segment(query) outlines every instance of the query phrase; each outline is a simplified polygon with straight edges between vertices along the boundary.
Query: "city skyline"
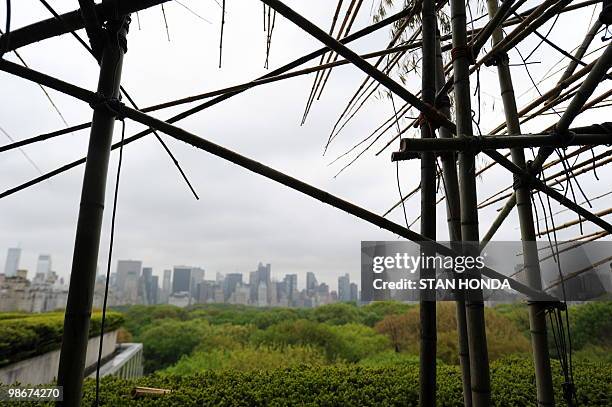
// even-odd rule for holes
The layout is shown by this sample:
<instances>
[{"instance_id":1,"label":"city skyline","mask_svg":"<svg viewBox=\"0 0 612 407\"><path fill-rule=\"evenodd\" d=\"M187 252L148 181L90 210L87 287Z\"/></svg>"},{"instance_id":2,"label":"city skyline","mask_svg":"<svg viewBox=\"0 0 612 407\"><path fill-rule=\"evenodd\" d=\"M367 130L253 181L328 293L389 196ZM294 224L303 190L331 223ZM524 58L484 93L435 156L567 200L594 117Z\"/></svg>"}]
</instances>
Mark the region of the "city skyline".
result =
<instances>
[{"instance_id":1,"label":"city skyline","mask_svg":"<svg viewBox=\"0 0 612 407\"><path fill-rule=\"evenodd\" d=\"M163 270L162 277L153 274L153 267L144 266L144 261L118 259L116 263L115 271L110 274L106 293L107 282L105 274L97 274L94 284L93 305L97 309L103 306L147 305L166 304L182 307L198 304L222 303L263 307L287 307L310 308L337 302L358 302L360 298L359 286L351 281L348 273L338 276L337 291L333 289L314 272L307 271L302 288L298 285L299 278L297 273L285 273L282 278L272 277L272 264L259 262L256 268L244 273L211 273L207 275L204 268L182 265ZM45 312L65 308L68 296L68 281L61 278L51 269L52 255L40 254L34 276L26 269L20 266L21 248L8 248L4 273L0 273L0 312Z\"/></svg>"},{"instance_id":2,"label":"city skyline","mask_svg":"<svg viewBox=\"0 0 612 407\"><path fill-rule=\"evenodd\" d=\"M68 283L69 279L69 273L52 267L53 261L53 254L43 253L39 254L29 253L22 247L11 247L0 251L0 264L4 264L4 268L0 270L0 274L6 274L6 268L8 264L9 253L17 249L19 253L16 270L27 270L27 278L34 279L41 267L41 259L48 263L48 271L53 271L60 278ZM237 273L242 274L244 281L248 281L248 275L252 270L245 270L241 271L236 268L227 272L209 270L205 267L178 262L176 264L159 267L154 267L145 261L131 258L117 258L111 268L111 275L119 276L120 263L130 263L141 270L148 269L152 269L152 275L158 278L160 289L164 280L164 272L177 268L186 267L191 269L196 268L206 272L206 279L216 279L220 274L224 276ZM270 278L273 282L281 280L288 274L297 274L297 288L302 289L308 289L308 283L309 275L321 275L315 270L299 270L289 272L277 271L271 272ZM351 280L360 281L360 270L356 270L354 273L338 272L336 277L324 278L319 281L328 284L330 288L335 291L339 291L338 279L346 275L350 276ZM98 277L104 277L106 274L106 264L103 268L99 263L98 268ZM29 254L30 259L35 258L35 261L28 261L27 265L24 264L23 255L24 251ZM124 285L125 281L119 278L118 285ZM263 263L257 259L253 264ZM314 279L317 281L320 277Z\"/></svg>"}]
</instances>

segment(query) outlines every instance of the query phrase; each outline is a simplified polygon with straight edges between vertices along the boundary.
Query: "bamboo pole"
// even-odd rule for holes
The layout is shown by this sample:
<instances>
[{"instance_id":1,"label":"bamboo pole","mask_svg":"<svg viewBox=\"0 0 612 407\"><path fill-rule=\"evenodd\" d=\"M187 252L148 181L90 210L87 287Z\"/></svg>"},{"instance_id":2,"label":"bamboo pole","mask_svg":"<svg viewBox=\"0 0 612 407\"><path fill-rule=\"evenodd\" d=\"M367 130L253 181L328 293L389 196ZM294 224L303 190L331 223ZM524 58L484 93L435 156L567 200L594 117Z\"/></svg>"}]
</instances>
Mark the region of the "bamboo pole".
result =
<instances>
[{"instance_id":1,"label":"bamboo pole","mask_svg":"<svg viewBox=\"0 0 612 407\"><path fill-rule=\"evenodd\" d=\"M537 395L538 405L554 406L555 402L548 344L544 304L532 302L529 305L529 319L536 380ZM521 183L515 187L516 204L519 218L522 244L524 267L528 285L537 289L542 289L542 283L531 202L531 189L526 185ZM497 66L501 94L508 131L510 135L521 134L513 85L507 58L501 58ZM527 169L523 148L511 148L512 161L521 168ZM496 14L498 6L497 0L487 0L488 13L492 17ZM503 34L501 29L497 29L493 34L493 44L503 42Z\"/></svg>"},{"instance_id":2,"label":"bamboo pole","mask_svg":"<svg viewBox=\"0 0 612 407\"><path fill-rule=\"evenodd\" d=\"M436 407L436 358L437 354L436 309L436 295L435 290L421 290L420 297L420 382L419 405L423 407ZM436 20L434 0L423 0L422 6L422 99L425 104L433 105L436 92L435 70L436 62ZM436 159L434 153L424 153L421 158L421 214L420 231L422 235L432 239L436 239ZM435 135L429 121L423 120L420 127L421 139L432 139ZM420 278L436 278L436 267L420 267ZM435 251L429 245L425 245L422 250L426 256L435 255Z\"/></svg>"},{"instance_id":3,"label":"bamboo pole","mask_svg":"<svg viewBox=\"0 0 612 407\"><path fill-rule=\"evenodd\" d=\"M451 0L451 20L453 51L454 90L456 113L457 137L465 137L469 138L473 136L471 117L471 99L469 82L470 60L468 53L466 29L466 9L464 0ZM475 407L485 407L490 405L491 395L489 365L482 292L471 294L466 301L466 313L469 349L471 381L472 402ZM479 243L478 219L475 168L475 154L469 151L459 153L459 173L462 237L467 254L476 256L478 248L474 246L474 242ZM479 273L473 273L476 278Z\"/></svg>"},{"instance_id":4,"label":"bamboo pole","mask_svg":"<svg viewBox=\"0 0 612 407\"><path fill-rule=\"evenodd\" d=\"M97 263L105 198L106 181L115 117L115 113L103 104L94 110L78 218L69 289L65 315L57 384L64 387L64 398L60 405L69 407L80 406L92 308L94 285L97 272ZM118 99L123 59L126 50L126 38L130 17L123 17L108 23L101 59L98 94L108 98Z\"/></svg>"},{"instance_id":5,"label":"bamboo pole","mask_svg":"<svg viewBox=\"0 0 612 407\"><path fill-rule=\"evenodd\" d=\"M583 222L585 220L581 218L577 218L562 224L540 232L539 235L540 236L557 231L565 229ZM596 212L595 215L602 217L608 215L612 213L612 208L608 208L601 211ZM605 232L607 231L602 231Z\"/></svg>"},{"instance_id":6,"label":"bamboo pole","mask_svg":"<svg viewBox=\"0 0 612 407\"><path fill-rule=\"evenodd\" d=\"M461 222L458 179L457 170L457 155L454 152L440 155L444 188L446 199L447 221L451 246L458 252L461 248ZM456 311L459 360L462 374L463 396L465 407L471 407L472 403L470 368L465 302L464 294L458 290L456 294ZM438 30L436 45L436 93L444 86L445 80L444 66L442 55L439 32ZM441 101L440 112L450 118L450 100L447 96ZM446 128L439 128L439 137L450 140L453 136Z\"/></svg>"},{"instance_id":7,"label":"bamboo pole","mask_svg":"<svg viewBox=\"0 0 612 407\"><path fill-rule=\"evenodd\" d=\"M416 158L423 152L441 152L475 150L479 151L488 150L541 147L565 147L581 145L589 145L612 144L612 133L603 133L599 134L573 134L571 138L565 139L549 134L518 134L506 136L481 136L470 139L455 138L449 139L426 139L402 138L399 151L393 154L392 159L394 161Z\"/></svg>"}]
</instances>

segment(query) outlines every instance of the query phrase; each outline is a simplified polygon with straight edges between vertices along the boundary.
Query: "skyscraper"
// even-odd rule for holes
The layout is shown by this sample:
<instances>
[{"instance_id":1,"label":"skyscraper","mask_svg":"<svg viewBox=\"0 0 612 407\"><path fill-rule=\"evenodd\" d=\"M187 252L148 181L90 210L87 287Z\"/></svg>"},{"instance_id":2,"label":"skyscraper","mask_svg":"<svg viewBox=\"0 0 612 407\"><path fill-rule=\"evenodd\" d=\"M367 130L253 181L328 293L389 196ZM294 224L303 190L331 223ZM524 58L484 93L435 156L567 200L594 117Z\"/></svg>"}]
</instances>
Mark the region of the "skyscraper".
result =
<instances>
[{"instance_id":1,"label":"skyscraper","mask_svg":"<svg viewBox=\"0 0 612 407\"><path fill-rule=\"evenodd\" d=\"M172 290L172 294L183 292L191 293L191 274L192 270L191 267L181 266L175 266L173 273Z\"/></svg>"},{"instance_id":2,"label":"skyscraper","mask_svg":"<svg viewBox=\"0 0 612 407\"><path fill-rule=\"evenodd\" d=\"M350 278L348 273L338 278L338 300L342 302L351 301Z\"/></svg>"},{"instance_id":3,"label":"skyscraper","mask_svg":"<svg viewBox=\"0 0 612 407\"><path fill-rule=\"evenodd\" d=\"M287 295L288 305L292 307L295 303L297 291L297 274L287 274L284 279Z\"/></svg>"},{"instance_id":4,"label":"skyscraper","mask_svg":"<svg viewBox=\"0 0 612 407\"><path fill-rule=\"evenodd\" d=\"M124 304L138 304L138 295L140 283L140 276L142 268L142 261L126 260L119 260L117 264L117 280L116 282L118 291L120 292L120 296Z\"/></svg>"},{"instance_id":5,"label":"skyscraper","mask_svg":"<svg viewBox=\"0 0 612 407\"><path fill-rule=\"evenodd\" d=\"M358 285L355 283L350 283L350 301L351 301L355 302L359 300L359 294Z\"/></svg>"},{"instance_id":6,"label":"skyscraper","mask_svg":"<svg viewBox=\"0 0 612 407\"><path fill-rule=\"evenodd\" d=\"M51 256L46 254L42 254L38 257L36 274L43 274L45 277L48 276L52 269L52 265Z\"/></svg>"},{"instance_id":7,"label":"skyscraper","mask_svg":"<svg viewBox=\"0 0 612 407\"><path fill-rule=\"evenodd\" d=\"M7 254L4 272L6 277L15 276L19 267L20 258L21 254L21 248L9 248Z\"/></svg>"},{"instance_id":8,"label":"skyscraper","mask_svg":"<svg viewBox=\"0 0 612 407\"><path fill-rule=\"evenodd\" d=\"M172 270L169 270L165 269L163 273L162 290L164 291L165 295L169 295L171 291L171 288Z\"/></svg>"},{"instance_id":9,"label":"skyscraper","mask_svg":"<svg viewBox=\"0 0 612 407\"><path fill-rule=\"evenodd\" d=\"M144 281L144 291L145 303L151 305L156 304L157 302L158 281L158 277L153 275L153 269L150 267L143 267L142 272L142 278Z\"/></svg>"},{"instance_id":10,"label":"skyscraper","mask_svg":"<svg viewBox=\"0 0 612 407\"><path fill-rule=\"evenodd\" d=\"M318 283L315 274L312 272L307 272L306 279L306 286L307 294L309 295L313 295L317 287Z\"/></svg>"},{"instance_id":11,"label":"skyscraper","mask_svg":"<svg viewBox=\"0 0 612 407\"><path fill-rule=\"evenodd\" d=\"M158 304L159 302L159 277L155 275L153 276L152 277L151 284L151 288L152 300L151 304Z\"/></svg>"},{"instance_id":12,"label":"skyscraper","mask_svg":"<svg viewBox=\"0 0 612 407\"><path fill-rule=\"evenodd\" d=\"M205 270L199 267L193 267L191 271L191 294L193 298L198 298L198 285L202 282L204 281L205 274Z\"/></svg>"},{"instance_id":13,"label":"skyscraper","mask_svg":"<svg viewBox=\"0 0 612 407\"><path fill-rule=\"evenodd\" d=\"M226 302L230 297L236 290L236 286L242 285L242 273L228 273L224 281L224 298Z\"/></svg>"}]
</instances>

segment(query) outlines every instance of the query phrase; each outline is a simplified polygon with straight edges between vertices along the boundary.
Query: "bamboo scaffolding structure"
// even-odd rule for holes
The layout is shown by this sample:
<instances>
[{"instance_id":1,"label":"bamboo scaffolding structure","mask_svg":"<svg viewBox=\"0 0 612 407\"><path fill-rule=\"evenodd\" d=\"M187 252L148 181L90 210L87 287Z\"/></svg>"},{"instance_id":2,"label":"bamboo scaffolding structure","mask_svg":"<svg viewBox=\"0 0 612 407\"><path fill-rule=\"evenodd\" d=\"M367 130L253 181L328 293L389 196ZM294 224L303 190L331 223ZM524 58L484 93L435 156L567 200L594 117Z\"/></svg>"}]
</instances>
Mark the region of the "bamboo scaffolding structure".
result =
<instances>
[{"instance_id":1,"label":"bamboo scaffolding structure","mask_svg":"<svg viewBox=\"0 0 612 407\"><path fill-rule=\"evenodd\" d=\"M95 105L103 103L109 104L113 110L122 116L164 133L172 137L224 159L244 168L289 187L371 223L414 242L422 242L430 245L440 254L447 256L457 256L462 254L444 245L386 219L380 216L339 198L290 176L195 135L171 124L124 105L117 101L110 101L95 93L28 68L0 59L0 70L11 73L24 79L41 84L87 103ZM509 279L508 282L512 289L534 300L556 303L558 299L543 292L535 290L515 280ZM506 279L504 275L486 266L481 270L484 276L494 279Z\"/></svg>"},{"instance_id":2,"label":"bamboo scaffolding structure","mask_svg":"<svg viewBox=\"0 0 612 407\"><path fill-rule=\"evenodd\" d=\"M516 204L518 209L527 281L526 285L486 267L479 271L487 278L508 279L511 287L529 298L530 327L536 374L538 405L555 405L546 335L545 310L558 304L558 299L545 292L610 260L611 256L586 269L571 273L543 290L539 268L541 260L534 243L536 236L530 197L536 189L577 214L578 218L544 231L539 235L566 229L587 220L604 229L575 239L590 242L612 234L612 225L601 218L612 213L612 208L593 213L553 188L612 161L610 149L577 164L566 165L567 159L598 145L612 143L610 124L570 129L571 123L582 112L605 101L612 93L612 89L588 101L612 65L612 45L608 45L597 61L587 64L581 62L602 23L594 23L573 55L544 38L536 29L561 13L597 4L595 0L570 5L571 0L547 0L526 11L516 13L525 0L506 0L498 9L497 0L487 0L490 21L480 28L467 31L466 6L464 0L451 0L451 63L444 69L441 52L450 48L436 32L436 9L447 3L426 0L351 35L347 36L363 0L352 0L336 39L332 37L336 16L328 34L278 0L262 0L268 6L326 45L253 81L152 106L139 111L116 100L119 90L119 78L109 73L103 56L98 94L0 58L0 69L89 103L95 109L87 160L80 159L0 194L1 199L85 162L86 167L65 324L59 380L68 390L64 405L79 405L82 382L83 337L91 309L92 286L91 269L97 258L106 174L110 152L157 130L407 239L424 244L426 250L448 256L476 255L483 249ZM334 126L328 144L347 124L381 85L406 102L399 110L404 114L414 107L421 113L419 120L421 139L401 139L401 150L392 159L421 158L421 184L381 216L170 124L232 97L252 87L317 72L304 116L322 93L332 68L351 63L368 75ZM0 37L0 49L9 43L8 51L84 27L94 51L99 48L106 56L112 46L99 47L99 32L104 22L121 13L133 12L164 3L168 0L136 0L127 3L111 0L96 5L92 0L79 0L80 9L50 20L46 20L18 29ZM465 301L459 295L457 303L458 341L466 406L488 406L492 400L482 294L471 295ZM534 33L571 60L556 84L521 110L517 109L506 53ZM493 60L497 66L506 120L486 136L473 137L469 76ZM420 405L436 405L436 306L421 297ZM476 193L476 177L497 163L513 174L515 192L503 195L507 187L478 205ZM422 88L419 97L391 78L392 69L407 52L422 47ZM387 49L359 55L345 45L401 19L405 19ZM383 217L421 190L420 234ZM539 134L521 134L520 125L560 105L565 109L557 125ZM111 146L114 115L131 119L149 128ZM399 132L379 153L411 127L399 130L399 118L391 117L339 159L374 137L373 141L341 170L346 169L397 123ZM483 239L479 241L478 208L509 198ZM450 247L436 242L436 204L446 199ZM91 126L86 123L0 146L0 153ZM422 12L422 39L395 46L412 15ZM212 98L165 121L149 116L147 112L207 99ZM556 147L583 146L551 162L546 162ZM494 161L476 172L475 157L481 151ZM539 180L535 175L562 162L565 172L558 171ZM456 125L450 119L450 105L445 99L452 88L454 93ZM523 148L540 147L535 160L526 164ZM327 63L294 71L290 71L319 56L323 62L327 54ZM436 202L436 177L441 174L445 195ZM474 62L491 35L494 48ZM435 270L421 268L421 276L435 276ZM502 37L501 27L516 26L506 37ZM382 70L376 69L387 55L393 55ZM510 148L511 161L497 150ZM436 170L436 155L443 163L439 174ZM433 129L439 127L440 138L436 140ZM378 57L375 66L365 60ZM498 135L506 128L508 136Z\"/></svg>"},{"instance_id":3,"label":"bamboo scaffolding structure","mask_svg":"<svg viewBox=\"0 0 612 407\"><path fill-rule=\"evenodd\" d=\"M0 199L15 193L53 177L85 163L85 156L83 158L73 161L34 179L0 193ZM214 99L205 102L192 108L186 110L168 119L168 123L174 123L217 104L241 93L244 90L239 90L221 94ZM359 39L404 17L410 13L410 9L405 9L397 13L370 26L356 32L344 38L342 42L347 43ZM322 55L330 49L326 47L318 49L264 75L260 79L274 76L288 71ZM111 150L118 148L136 141L153 132L151 129L147 129L112 145ZM84 129L89 127L90 123L82 124L69 129L64 129L48 134L58 135L68 133L80 129Z\"/></svg>"},{"instance_id":4,"label":"bamboo scaffolding structure","mask_svg":"<svg viewBox=\"0 0 612 407\"><path fill-rule=\"evenodd\" d=\"M335 51L346 59L350 60L355 66L370 76L406 102L411 104L420 111L430 120L454 131L455 125L442 115L433 107L424 103L398 83L377 69L351 50L327 34L315 25L278 0L261 0L286 18Z\"/></svg>"},{"instance_id":5,"label":"bamboo scaffolding structure","mask_svg":"<svg viewBox=\"0 0 612 407\"><path fill-rule=\"evenodd\" d=\"M563 115L555 127L555 131L559 134L566 134L569 127L574 119L579 113L583 112L589 98L592 94L600 81L607 73L608 69L612 66L612 45L608 45L606 49L600 58L594 62L586 78L580 86ZM547 159L555 150L551 147L541 147L536 157L530 166L530 172L535 173L540 172ZM490 239L504 219L510 212L515 202L515 196L513 193L492 225L493 226L485 236ZM555 191L548 187L548 195L553 196L561 196ZM610 231L606 223L600 220L599 224L605 230ZM485 246L488 240L481 242L481 247ZM539 189L544 192L544 189L538 188ZM597 218L593 215L593 219ZM540 184L540 187L545 185Z\"/></svg>"},{"instance_id":6,"label":"bamboo scaffolding structure","mask_svg":"<svg viewBox=\"0 0 612 407\"><path fill-rule=\"evenodd\" d=\"M229 87L188 98L181 99L139 109L144 112L151 112L201 100L207 98L250 89L254 87L279 81L321 71L332 66L340 66L350 64L348 60L341 60L336 62L307 68L296 71L269 77ZM91 122L88 122L47 133L6 145L0 146L0 152L4 152L38 142L46 140L77 131L86 129L91 126ZM398 53L418 48L419 44L414 45L405 45L373 52L361 55L362 58L367 59L382 55Z\"/></svg>"},{"instance_id":7,"label":"bamboo scaffolding structure","mask_svg":"<svg viewBox=\"0 0 612 407\"><path fill-rule=\"evenodd\" d=\"M602 153L579 163L575 164L571 167L571 170L574 171L585 166L590 164L595 165L591 169L596 168L605 164L604 163L597 165L596 162L607 157L612 154L612 150L607 150ZM548 181L553 179L561 175L565 175L568 177L565 179L571 179L575 177L575 174L567 174L567 170L565 168L555 173L550 175L546 175L543 181ZM494 203L488 199L479 204L479 209L483 208L490 205ZM512 189L512 185L502 190L499 194L505 192ZM501 200L510 196L510 194L507 194L495 200L497 201ZM492 196L491 199L492 199L496 196Z\"/></svg>"},{"instance_id":8,"label":"bamboo scaffolding structure","mask_svg":"<svg viewBox=\"0 0 612 407\"><path fill-rule=\"evenodd\" d=\"M561 174L556 174L555 176L564 174L564 176L553 180L553 176L547 177L543 181L552 181L546 184L550 187L553 187L578 176L589 172L595 169L606 165L612 161L612 158L609 158L602 161L595 163L593 163L593 159L588 160L585 164L577 168L583 167L589 163L590 160L593 164L591 167L587 168L583 168L579 171L570 173L569 174L565 171L561 171ZM478 206L482 209L504 199L509 198L509 203L513 198L514 192L508 193L501 196ZM609 151L603 154L605 156L609 155Z\"/></svg>"}]
</instances>

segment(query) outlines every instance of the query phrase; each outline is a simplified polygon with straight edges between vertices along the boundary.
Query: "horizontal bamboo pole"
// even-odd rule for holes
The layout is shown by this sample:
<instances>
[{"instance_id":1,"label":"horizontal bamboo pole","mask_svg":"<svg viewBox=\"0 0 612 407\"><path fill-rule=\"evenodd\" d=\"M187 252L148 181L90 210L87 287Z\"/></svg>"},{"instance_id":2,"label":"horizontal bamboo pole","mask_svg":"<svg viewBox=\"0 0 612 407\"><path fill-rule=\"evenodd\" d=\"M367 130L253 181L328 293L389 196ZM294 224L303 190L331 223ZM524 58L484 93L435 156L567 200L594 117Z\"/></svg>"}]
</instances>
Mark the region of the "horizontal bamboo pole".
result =
<instances>
[{"instance_id":1,"label":"horizontal bamboo pole","mask_svg":"<svg viewBox=\"0 0 612 407\"><path fill-rule=\"evenodd\" d=\"M422 152L441 152L477 151L516 148L524 148L548 146L553 147L562 147L582 145L593 145L612 144L612 133L608 134L574 134L568 138L558 137L557 135L543 134L474 137L470 139L462 138L454 138L444 139L440 138L432 139L404 138L400 143L400 151L392 153L392 161L399 161L409 159L418 158Z\"/></svg>"},{"instance_id":2,"label":"horizontal bamboo pole","mask_svg":"<svg viewBox=\"0 0 612 407\"><path fill-rule=\"evenodd\" d=\"M85 23L80 9L60 15L60 19L54 18L46 19L18 29L12 30L9 35L10 39L5 35L0 38L0 49L4 49L6 52L13 51L21 47L84 28L85 28ZM105 21L114 16L119 15L126 15L165 3L170 0L132 0L128 1L114 0L107 0L94 6L95 12L100 22Z\"/></svg>"}]
</instances>

